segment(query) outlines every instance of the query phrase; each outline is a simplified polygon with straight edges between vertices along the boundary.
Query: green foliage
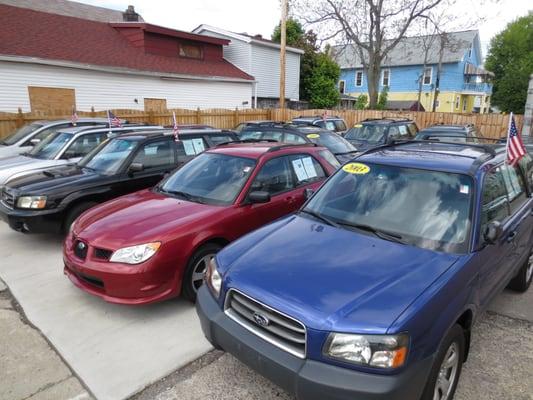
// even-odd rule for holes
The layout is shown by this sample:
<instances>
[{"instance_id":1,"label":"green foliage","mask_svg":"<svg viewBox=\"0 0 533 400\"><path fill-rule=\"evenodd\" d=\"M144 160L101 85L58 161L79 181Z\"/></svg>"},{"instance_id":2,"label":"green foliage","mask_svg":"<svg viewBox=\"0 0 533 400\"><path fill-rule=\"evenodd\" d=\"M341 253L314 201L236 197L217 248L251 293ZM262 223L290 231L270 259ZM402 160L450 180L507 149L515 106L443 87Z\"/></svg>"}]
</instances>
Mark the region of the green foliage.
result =
<instances>
[{"instance_id":1,"label":"green foliage","mask_svg":"<svg viewBox=\"0 0 533 400\"><path fill-rule=\"evenodd\" d=\"M385 86L382 91L379 95L378 100L376 107L377 110L384 110L386 107L388 96L389 89L388 86Z\"/></svg>"},{"instance_id":2,"label":"green foliage","mask_svg":"<svg viewBox=\"0 0 533 400\"><path fill-rule=\"evenodd\" d=\"M368 96L365 94L360 94L357 98L355 105L355 109L360 110L364 110L367 106L368 100Z\"/></svg>"},{"instance_id":3,"label":"green foliage","mask_svg":"<svg viewBox=\"0 0 533 400\"><path fill-rule=\"evenodd\" d=\"M529 78L533 71L533 11L526 16L522 17L511 23L501 32L492 39L484 67L495 74L492 99L491 103L504 112L524 113Z\"/></svg>"},{"instance_id":4,"label":"green foliage","mask_svg":"<svg viewBox=\"0 0 533 400\"><path fill-rule=\"evenodd\" d=\"M314 106L321 104L331 104L330 108L338 103L340 96L336 87L340 73L340 71L332 59L324 53L321 53L317 44L317 35L311 30L305 31L300 22L294 19L287 19L287 45L296 47L304 50L300 64L300 99L309 101ZM279 43L281 39L279 24L274 30L271 38L275 42ZM327 74L322 76L316 71L322 71ZM334 86L336 95L331 91ZM336 73L331 73L335 71L339 71Z\"/></svg>"}]
</instances>

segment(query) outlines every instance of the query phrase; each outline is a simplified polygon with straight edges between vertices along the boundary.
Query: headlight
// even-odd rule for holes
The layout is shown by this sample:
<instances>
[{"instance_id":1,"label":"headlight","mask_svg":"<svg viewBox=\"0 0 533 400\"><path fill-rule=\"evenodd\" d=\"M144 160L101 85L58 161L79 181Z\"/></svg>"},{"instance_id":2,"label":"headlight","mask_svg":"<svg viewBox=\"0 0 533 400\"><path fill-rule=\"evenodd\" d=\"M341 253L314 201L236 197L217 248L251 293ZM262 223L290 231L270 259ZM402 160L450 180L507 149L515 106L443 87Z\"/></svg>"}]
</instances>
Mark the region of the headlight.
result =
<instances>
[{"instance_id":1,"label":"headlight","mask_svg":"<svg viewBox=\"0 0 533 400\"><path fill-rule=\"evenodd\" d=\"M159 248L161 244L160 242L154 242L128 247L122 248L114 252L110 258L110 262L118 262L132 264L138 264L143 262L149 259L156 253Z\"/></svg>"},{"instance_id":2,"label":"headlight","mask_svg":"<svg viewBox=\"0 0 533 400\"><path fill-rule=\"evenodd\" d=\"M403 365L406 361L408 341L408 336L404 334L400 335L366 335L335 333L331 333L328 338L324 347L324 355L344 361L367 366L381 368L397 368Z\"/></svg>"},{"instance_id":3,"label":"headlight","mask_svg":"<svg viewBox=\"0 0 533 400\"><path fill-rule=\"evenodd\" d=\"M209 263L208 268L206 274L206 281L208 285L211 289L213 293L217 297L219 298L222 284L222 279L217 269L217 264L214 256Z\"/></svg>"},{"instance_id":4,"label":"headlight","mask_svg":"<svg viewBox=\"0 0 533 400\"><path fill-rule=\"evenodd\" d=\"M45 207L46 203L46 196L22 196L17 199L17 208L37 209L41 209Z\"/></svg>"}]
</instances>

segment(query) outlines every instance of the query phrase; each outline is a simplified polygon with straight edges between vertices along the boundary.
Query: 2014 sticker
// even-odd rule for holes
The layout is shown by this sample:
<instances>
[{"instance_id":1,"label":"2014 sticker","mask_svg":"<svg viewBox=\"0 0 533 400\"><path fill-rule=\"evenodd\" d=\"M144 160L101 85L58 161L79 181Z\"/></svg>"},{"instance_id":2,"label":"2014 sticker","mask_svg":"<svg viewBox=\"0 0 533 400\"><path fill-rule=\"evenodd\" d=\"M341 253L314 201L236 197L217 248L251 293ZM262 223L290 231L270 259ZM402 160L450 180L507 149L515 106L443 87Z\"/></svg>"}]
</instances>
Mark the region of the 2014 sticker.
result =
<instances>
[{"instance_id":1,"label":"2014 sticker","mask_svg":"<svg viewBox=\"0 0 533 400\"><path fill-rule=\"evenodd\" d=\"M321 136L319 134L313 133L312 134L308 134L307 137L311 139L317 139Z\"/></svg>"},{"instance_id":2,"label":"2014 sticker","mask_svg":"<svg viewBox=\"0 0 533 400\"><path fill-rule=\"evenodd\" d=\"M343 171L353 174L366 174L370 171L370 167L368 165L360 163L348 163L342 167Z\"/></svg>"}]
</instances>

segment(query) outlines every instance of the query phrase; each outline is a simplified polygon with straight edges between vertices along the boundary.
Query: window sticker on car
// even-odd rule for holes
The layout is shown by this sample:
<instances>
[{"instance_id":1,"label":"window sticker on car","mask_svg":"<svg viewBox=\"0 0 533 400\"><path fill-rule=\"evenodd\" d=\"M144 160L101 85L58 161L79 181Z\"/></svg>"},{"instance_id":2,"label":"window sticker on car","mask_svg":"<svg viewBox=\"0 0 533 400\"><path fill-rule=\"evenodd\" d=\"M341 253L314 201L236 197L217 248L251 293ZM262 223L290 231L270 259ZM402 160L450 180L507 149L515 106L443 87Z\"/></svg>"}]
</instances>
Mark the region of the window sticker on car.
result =
<instances>
[{"instance_id":1,"label":"window sticker on car","mask_svg":"<svg viewBox=\"0 0 533 400\"><path fill-rule=\"evenodd\" d=\"M310 139L317 139L321 136L319 134L313 133L312 134L308 134L307 137Z\"/></svg>"},{"instance_id":2,"label":"window sticker on car","mask_svg":"<svg viewBox=\"0 0 533 400\"><path fill-rule=\"evenodd\" d=\"M195 150L193 145L192 140L184 140L182 141L184 148L185 154L189 156L194 155L196 155Z\"/></svg>"},{"instance_id":3,"label":"window sticker on car","mask_svg":"<svg viewBox=\"0 0 533 400\"><path fill-rule=\"evenodd\" d=\"M192 141L196 155L204 151L205 149L204 143L202 138L195 138L197 139L192 139Z\"/></svg>"},{"instance_id":4,"label":"window sticker on car","mask_svg":"<svg viewBox=\"0 0 533 400\"><path fill-rule=\"evenodd\" d=\"M463 194L468 194L469 192L469 186L467 185L460 185L460 193Z\"/></svg>"},{"instance_id":5,"label":"window sticker on car","mask_svg":"<svg viewBox=\"0 0 533 400\"><path fill-rule=\"evenodd\" d=\"M364 126L361 124L358 124L354 125L354 128L361 128Z\"/></svg>"},{"instance_id":6,"label":"window sticker on car","mask_svg":"<svg viewBox=\"0 0 533 400\"><path fill-rule=\"evenodd\" d=\"M308 180L308 179L317 177L317 172L313 164L311 157L305 157L291 161L299 182L302 181Z\"/></svg>"},{"instance_id":7,"label":"window sticker on car","mask_svg":"<svg viewBox=\"0 0 533 400\"><path fill-rule=\"evenodd\" d=\"M364 164L360 163L348 163L342 167L343 171L344 171L351 174L366 174L370 171L370 167Z\"/></svg>"},{"instance_id":8,"label":"window sticker on car","mask_svg":"<svg viewBox=\"0 0 533 400\"><path fill-rule=\"evenodd\" d=\"M312 160L311 157L306 157L302 159L303 165L307 174L308 178L313 178L317 176L317 173Z\"/></svg>"}]
</instances>

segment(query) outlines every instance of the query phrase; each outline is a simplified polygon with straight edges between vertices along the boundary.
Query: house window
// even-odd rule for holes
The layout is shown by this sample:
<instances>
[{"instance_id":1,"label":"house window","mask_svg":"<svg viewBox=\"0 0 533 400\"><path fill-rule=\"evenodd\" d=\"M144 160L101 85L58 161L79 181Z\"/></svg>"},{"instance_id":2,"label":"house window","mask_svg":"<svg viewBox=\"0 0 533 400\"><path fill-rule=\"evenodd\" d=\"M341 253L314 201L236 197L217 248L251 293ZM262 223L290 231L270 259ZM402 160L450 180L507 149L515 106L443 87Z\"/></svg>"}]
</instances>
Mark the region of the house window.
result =
<instances>
[{"instance_id":1,"label":"house window","mask_svg":"<svg viewBox=\"0 0 533 400\"><path fill-rule=\"evenodd\" d=\"M381 84L385 87L385 86L389 87L390 85L390 69L384 69L382 73L382 80Z\"/></svg>"},{"instance_id":2,"label":"house window","mask_svg":"<svg viewBox=\"0 0 533 400\"><path fill-rule=\"evenodd\" d=\"M345 82L344 80L340 80L339 83L338 88L339 86L339 92L342 94L346 93L345 92Z\"/></svg>"},{"instance_id":3,"label":"house window","mask_svg":"<svg viewBox=\"0 0 533 400\"><path fill-rule=\"evenodd\" d=\"M423 80L423 84L426 85L430 85L432 81L432 67L425 67L424 69Z\"/></svg>"},{"instance_id":4,"label":"house window","mask_svg":"<svg viewBox=\"0 0 533 400\"><path fill-rule=\"evenodd\" d=\"M355 80L355 86L360 87L363 85L363 71L356 71Z\"/></svg>"},{"instance_id":5,"label":"house window","mask_svg":"<svg viewBox=\"0 0 533 400\"><path fill-rule=\"evenodd\" d=\"M456 96L455 105L455 109L459 109L460 103L460 96Z\"/></svg>"},{"instance_id":6,"label":"house window","mask_svg":"<svg viewBox=\"0 0 533 400\"><path fill-rule=\"evenodd\" d=\"M179 45L179 55L182 57L198 59L202 59L203 57L203 50L202 46L198 45L181 43Z\"/></svg>"},{"instance_id":7,"label":"house window","mask_svg":"<svg viewBox=\"0 0 533 400\"><path fill-rule=\"evenodd\" d=\"M467 108L467 103L468 97L464 97L463 100L463 112L466 112Z\"/></svg>"},{"instance_id":8,"label":"house window","mask_svg":"<svg viewBox=\"0 0 533 400\"><path fill-rule=\"evenodd\" d=\"M441 101L437 100L435 102L435 107L437 110L440 106L440 102Z\"/></svg>"}]
</instances>

